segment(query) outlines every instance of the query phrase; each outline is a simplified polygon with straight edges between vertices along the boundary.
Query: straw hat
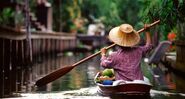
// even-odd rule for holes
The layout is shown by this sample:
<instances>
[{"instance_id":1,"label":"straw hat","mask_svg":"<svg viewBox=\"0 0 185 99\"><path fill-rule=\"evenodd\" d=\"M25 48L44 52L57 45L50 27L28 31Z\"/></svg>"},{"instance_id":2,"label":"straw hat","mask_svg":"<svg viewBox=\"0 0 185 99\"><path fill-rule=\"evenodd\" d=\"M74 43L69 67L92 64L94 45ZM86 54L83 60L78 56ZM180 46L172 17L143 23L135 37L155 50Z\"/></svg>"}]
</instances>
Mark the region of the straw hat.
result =
<instances>
[{"instance_id":1,"label":"straw hat","mask_svg":"<svg viewBox=\"0 0 185 99\"><path fill-rule=\"evenodd\" d=\"M140 35L135 31L131 25L127 24L123 24L119 26L112 29L109 33L109 39L115 43L116 44L121 46L130 47L135 45L139 43L140 39Z\"/></svg>"}]
</instances>

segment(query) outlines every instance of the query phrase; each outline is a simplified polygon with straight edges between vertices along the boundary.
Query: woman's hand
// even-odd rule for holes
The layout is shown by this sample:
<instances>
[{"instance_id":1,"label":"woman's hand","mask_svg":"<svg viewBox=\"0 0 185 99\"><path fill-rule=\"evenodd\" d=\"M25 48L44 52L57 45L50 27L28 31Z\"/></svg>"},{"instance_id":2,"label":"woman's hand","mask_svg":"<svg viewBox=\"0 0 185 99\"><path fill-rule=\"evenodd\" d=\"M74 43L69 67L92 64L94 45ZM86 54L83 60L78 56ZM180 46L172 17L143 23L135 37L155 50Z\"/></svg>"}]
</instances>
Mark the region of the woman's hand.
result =
<instances>
[{"instance_id":1,"label":"woman's hand","mask_svg":"<svg viewBox=\"0 0 185 99\"><path fill-rule=\"evenodd\" d=\"M100 50L101 51L101 55L104 56L105 56L107 51L105 47Z\"/></svg>"},{"instance_id":2,"label":"woman's hand","mask_svg":"<svg viewBox=\"0 0 185 99\"><path fill-rule=\"evenodd\" d=\"M144 24L144 30L147 30L145 31L149 30L150 24Z\"/></svg>"}]
</instances>

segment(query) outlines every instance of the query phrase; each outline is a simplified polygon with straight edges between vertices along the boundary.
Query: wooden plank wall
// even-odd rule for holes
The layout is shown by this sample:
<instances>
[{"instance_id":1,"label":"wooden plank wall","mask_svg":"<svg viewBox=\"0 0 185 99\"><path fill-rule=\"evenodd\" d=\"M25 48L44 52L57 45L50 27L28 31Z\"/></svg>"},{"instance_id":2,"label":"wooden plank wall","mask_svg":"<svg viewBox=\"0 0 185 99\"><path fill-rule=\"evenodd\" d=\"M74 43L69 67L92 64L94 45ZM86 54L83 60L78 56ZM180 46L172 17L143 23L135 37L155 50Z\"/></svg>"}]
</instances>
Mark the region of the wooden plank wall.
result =
<instances>
[{"instance_id":1,"label":"wooden plank wall","mask_svg":"<svg viewBox=\"0 0 185 99\"><path fill-rule=\"evenodd\" d=\"M28 60L28 56L26 56L26 37L24 33L18 33L16 36L16 33L12 34L6 31L2 33L0 33L0 97L10 97L12 96L14 92L19 92L23 91L31 90L28 84L29 83L34 83L30 81L35 81L36 77L32 77L29 73L31 71L30 67L31 65ZM54 33L44 33L46 34L40 33L33 33L31 38L32 44L33 61L34 60L39 61L38 55L39 56L48 54L52 52L53 53L57 53L67 49L75 48L77 44L76 43L76 37L72 35L65 35ZM42 69L48 69L48 70L52 67L47 67L47 65ZM41 74L47 74L42 72L41 72Z\"/></svg>"}]
</instances>

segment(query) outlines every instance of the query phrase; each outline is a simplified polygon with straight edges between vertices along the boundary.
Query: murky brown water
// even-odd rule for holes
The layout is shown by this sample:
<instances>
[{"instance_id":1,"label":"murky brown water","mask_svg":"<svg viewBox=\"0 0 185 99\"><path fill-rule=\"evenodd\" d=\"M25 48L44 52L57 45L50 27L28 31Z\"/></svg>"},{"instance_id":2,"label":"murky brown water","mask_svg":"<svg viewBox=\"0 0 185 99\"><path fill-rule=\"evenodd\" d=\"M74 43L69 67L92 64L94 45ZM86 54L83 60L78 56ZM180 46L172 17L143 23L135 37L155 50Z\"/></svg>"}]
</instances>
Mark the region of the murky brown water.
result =
<instances>
[{"instance_id":1,"label":"murky brown water","mask_svg":"<svg viewBox=\"0 0 185 99\"><path fill-rule=\"evenodd\" d=\"M22 76L28 80L24 86L21 86L23 94L20 95L25 96L21 98L26 98L35 97L35 99L45 98L50 99L48 98L59 99L71 99L75 98L79 99L84 98L84 99L89 97L98 99L99 98L103 98L108 99L111 97L102 97L97 95L96 90L96 86L93 80L96 73L102 69L99 65L100 61L100 57L98 56L91 59L76 67L71 71L65 75L58 79L46 85L47 86L37 88L37 90L33 87L34 83L39 77L43 77L44 75L49 73L55 70L55 69L63 67L63 66L72 64L89 55L91 55L91 53L67 53L63 54L58 54L58 56L52 56L52 55L45 57L39 57L35 60L35 64L27 70L21 72L26 72L24 76ZM182 76L177 76L173 73L167 69L162 66L157 67L155 66L149 66L152 67L153 71L150 70L152 69L147 67L149 67L146 63L142 62L142 65L145 76L149 78L153 85L153 87L150 93L150 96L146 96L145 99L184 99L185 97L185 87L184 82L185 84L185 80ZM129 98L133 98L134 97L128 96L120 96L123 97ZM117 96L116 99L118 98Z\"/></svg>"}]
</instances>

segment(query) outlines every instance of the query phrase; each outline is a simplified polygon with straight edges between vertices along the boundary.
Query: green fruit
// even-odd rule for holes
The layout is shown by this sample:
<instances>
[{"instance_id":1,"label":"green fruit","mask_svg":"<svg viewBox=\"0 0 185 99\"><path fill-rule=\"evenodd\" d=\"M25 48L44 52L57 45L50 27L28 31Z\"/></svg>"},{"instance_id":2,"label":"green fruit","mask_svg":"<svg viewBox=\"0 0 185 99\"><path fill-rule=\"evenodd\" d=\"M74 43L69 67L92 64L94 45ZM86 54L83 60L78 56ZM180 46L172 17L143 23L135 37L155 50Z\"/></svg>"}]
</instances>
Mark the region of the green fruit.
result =
<instances>
[{"instance_id":1,"label":"green fruit","mask_svg":"<svg viewBox=\"0 0 185 99\"><path fill-rule=\"evenodd\" d=\"M98 78L96 78L95 81L96 83L100 83L102 81Z\"/></svg>"},{"instance_id":2,"label":"green fruit","mask_svg":"<svg viewBox=\"0 0 185 99\"><path fill-rule=\"evenodd\" d=\"M106 76L102 76L105 78L109 78L111 77L104 75Z\"/></svg>"},{"instance_id":3,"label":"green fruit","mask_svg":"<svg viewBox=\"0 0 185 99\"><path fill-rule=\"evenodd\" d=\"M113 69L105 69L104 71L103 69L102 75L105 76L111 77L115 75L114 74Z\"/></svg>"}]
</instances>

